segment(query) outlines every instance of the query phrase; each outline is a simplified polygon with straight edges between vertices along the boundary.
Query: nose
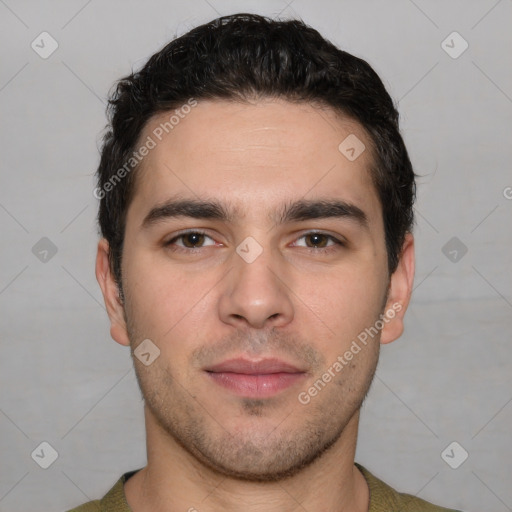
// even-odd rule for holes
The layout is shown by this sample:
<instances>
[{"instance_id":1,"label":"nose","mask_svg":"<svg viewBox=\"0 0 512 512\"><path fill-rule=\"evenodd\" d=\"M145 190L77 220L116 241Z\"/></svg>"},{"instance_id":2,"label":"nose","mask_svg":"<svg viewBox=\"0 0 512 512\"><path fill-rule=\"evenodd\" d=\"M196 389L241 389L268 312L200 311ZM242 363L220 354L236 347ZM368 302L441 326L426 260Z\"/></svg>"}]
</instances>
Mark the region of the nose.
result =
<instances>
[{"instance_id":1,"label":"nose","mask_svg":"<svg viewBox=\"0 0 512 512\"><path fill-rule=\"evenodd\" d=\"M294 316L294 308L291 298L292 292L285 283L285 276L277 261L272 261L270 249L265 249L253 262L247 262L237 254L233 254L233 267L224 280L222 293L218 305L220 318L224 322L238 328L251 327L257 329L273 327L282 327L291 322Z\"/></svg>"}]
</instances>

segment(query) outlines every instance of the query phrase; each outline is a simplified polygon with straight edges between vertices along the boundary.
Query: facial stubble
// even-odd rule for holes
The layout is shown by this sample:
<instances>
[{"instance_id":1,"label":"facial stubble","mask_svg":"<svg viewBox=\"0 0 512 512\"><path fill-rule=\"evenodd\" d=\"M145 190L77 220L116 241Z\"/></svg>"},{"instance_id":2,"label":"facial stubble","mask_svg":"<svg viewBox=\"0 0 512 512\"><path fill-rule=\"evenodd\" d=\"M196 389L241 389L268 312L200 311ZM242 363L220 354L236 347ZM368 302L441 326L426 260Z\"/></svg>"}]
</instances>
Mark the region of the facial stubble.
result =
<instances>
[{"instance_id":1,"label":"facial stubble","mask_svg":"<svg viewBox=\"0 0 512 512\"><path fill-rule=\"evenodd\" d=\"M135 372L147 410L163 436L208 469L225 477L254 482L275 482L295 475L322 457L341 437L348 423L359 410L370 389L379 358L379 340L375 339L340 374L307 405L299 403L296 392L290 391L283 397L264 399L239 398L231 416L242 417L247 428L231 429L224 416L208 403L208 396L202 396L197 388L189 389L173 371L167 361L162 356L146 367L134 357ZM252 337L246 333L241 333L218 345L224 353L231 347L247 348L257 346L260 351L277 347L294 354L314 368L315 380L322 374L326 366L324 358L313 349L310 344L298 343L296 339L286 338L272 331L268 337L262 336ZM142 338L131 320L134 316L126 314L132 353ZM212 351L212 347L205 347L201 354L206 358ZM214 388L211 384L206 389L209 393ZM203 375L193 380L202 381Z\"/></svg>"}]
</instances>

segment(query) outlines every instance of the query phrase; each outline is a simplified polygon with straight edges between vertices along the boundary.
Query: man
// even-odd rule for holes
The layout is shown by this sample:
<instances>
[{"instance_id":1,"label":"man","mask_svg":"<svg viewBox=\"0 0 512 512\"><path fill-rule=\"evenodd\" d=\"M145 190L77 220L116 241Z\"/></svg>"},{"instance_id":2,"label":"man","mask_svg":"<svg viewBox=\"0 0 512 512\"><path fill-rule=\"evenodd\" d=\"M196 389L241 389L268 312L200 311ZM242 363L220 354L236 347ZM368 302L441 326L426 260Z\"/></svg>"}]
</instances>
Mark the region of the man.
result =
<instances>
[{"instance_id":1,"label":"man","mask_svg":"<svg viewBox=\"0 0 512 512\"><path fill-rule=\"evenodd\" d=\"M112 339L131 348L138 381L144 397L148 463L145 468L125 474L102 500L78 507L75 511L319 511L372 512L448 510L394 490L354 461L360 407L369 390L378 363L379 347L400 337L414 279L413 205L415 194L414 173L398 128L398 115L380 79L367 63L336 48L300 21L279 22L253 15L241 14L217 19L176 39L151 58L142 70L120 81L111 101L110 128L104 140L95 194L100 200L99 221L103 237L98 246L96 273L110 315Z\"/></svg>"}]
</instances>

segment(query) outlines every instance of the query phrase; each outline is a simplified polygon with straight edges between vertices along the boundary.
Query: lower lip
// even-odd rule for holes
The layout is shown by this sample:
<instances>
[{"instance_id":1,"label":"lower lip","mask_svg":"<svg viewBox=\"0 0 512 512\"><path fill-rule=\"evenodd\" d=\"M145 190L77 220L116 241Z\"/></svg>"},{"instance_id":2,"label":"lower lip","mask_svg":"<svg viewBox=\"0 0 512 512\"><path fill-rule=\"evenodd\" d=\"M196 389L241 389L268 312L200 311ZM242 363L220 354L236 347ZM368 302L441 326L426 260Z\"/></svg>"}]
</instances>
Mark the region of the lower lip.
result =
<instances>
[{"instance_id":1,"label":"lower lip","mask_svg":"<svg viewBox=\"0 0 512 512\"><path fill-rule=\"evenodd\" d=\"M264 398L272 396L290 387L303 379L305 375L304 373L290 373L282 372L278 373L253 375L225 372L207 372L210 377L218 384L238 395L249 398Z\"/></svg>"}]
</instances>

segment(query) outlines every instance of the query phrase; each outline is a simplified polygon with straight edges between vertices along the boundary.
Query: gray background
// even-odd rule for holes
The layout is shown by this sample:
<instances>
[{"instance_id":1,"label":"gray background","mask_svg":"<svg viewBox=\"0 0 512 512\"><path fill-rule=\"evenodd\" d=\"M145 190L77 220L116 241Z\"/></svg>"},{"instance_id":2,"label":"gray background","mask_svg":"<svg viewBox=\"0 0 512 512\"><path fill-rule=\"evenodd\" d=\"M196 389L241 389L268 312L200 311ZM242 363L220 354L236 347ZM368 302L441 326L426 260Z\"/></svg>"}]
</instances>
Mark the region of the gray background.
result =
<instances>
[{"instance_id":1,"label":"gray background","mask_svg":"<svg viewBox=\"0 0 512 512\"><path fill-rule=\"evenodd\" d=\"M366 59L381 76L401 111L403 131L416 171L420 174L416 212L417 269L414 293L402 339L383 347L378 372L363 410L356 460L394 487L437 503L471 512L512 511L512 351L510 345L512 326L512 199L511 151L512 83L512 4L511 0L453 1L247 1L203 0L187 1L0 1L1 72L0 76L1 148L0 226L1 230L0 299L0 512L63 510L105 493L123 472L145 465L145 453L142 405L127 349L111 341L100 291L94 276L97 201L92 194L100 135L105 124L105 97L114 81L137 67L171 38L221 14L248 11L274 16L300 17L344 49ZM41 58L30 46L43 30L49 32L60 46L48 59ZM43 440L58 452L58 459L45 471L30 456ZM440 455L455 440L470 454L461 466L453 470ZM470 45L457 59L447 54L441 43L456 30ZM452 53L461 49L461 39L448 39ZM58 248L55 255L48 251L46 237ZM456 462L463 452L459 447L449 453ZM442 252L452 236L459 240Z\"/></svg>"}]
</instances>

